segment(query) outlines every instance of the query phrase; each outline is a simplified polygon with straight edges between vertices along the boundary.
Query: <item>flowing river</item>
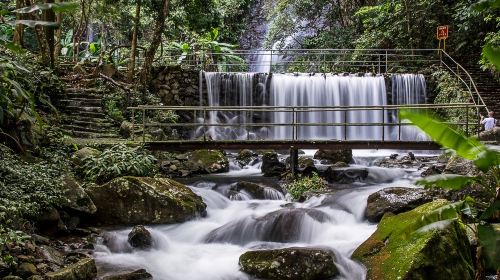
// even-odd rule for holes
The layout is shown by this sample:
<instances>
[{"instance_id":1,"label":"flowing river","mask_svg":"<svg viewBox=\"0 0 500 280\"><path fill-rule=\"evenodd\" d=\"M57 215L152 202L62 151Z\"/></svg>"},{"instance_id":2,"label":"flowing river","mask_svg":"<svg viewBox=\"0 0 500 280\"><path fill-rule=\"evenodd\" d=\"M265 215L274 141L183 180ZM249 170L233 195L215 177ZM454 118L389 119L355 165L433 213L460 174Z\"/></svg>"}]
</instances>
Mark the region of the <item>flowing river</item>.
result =
<instances>
[{"instance_id":1,"label":"flowing river","mask_svg":"<svg viewBox=\"0 0 500 280\"><path fill-rule=\"evenodd\" d=\"M392 186L407 187L412 186L412 178L418 174L417 170L390 169L371 166L354 166L368 169L368 177L363 181L348 185L335 186L331 193L311 197L303 203L291 202L272 187L275 183L261 177L259 163L241 168L233 166L232 171L223 175L191 179L187 184L193 191L202 197L207 206L207 216L180 224L148 227L154 239L153 250L133 250L126 240L131 228L110 231L108 241L97 246L94 255L98 264L101 276L111 271L130 271L134 269L143 268L153 275L155 279L165 280L176 279L254 279L239 270L238 257L248 250L293 247L317 247L328 248L334 251L340 274L336 279L365 279L365 268L350 259L352 252L375 231L377 225L365 221L364 214L368 196L381 189ZM229 197L225 196L230 185L243 180L256 182L266 186L266 199L257 200L244 191ZM363 162L369 165L371 161L357 157L356 162Z\"/></svg>"}]
</instances>

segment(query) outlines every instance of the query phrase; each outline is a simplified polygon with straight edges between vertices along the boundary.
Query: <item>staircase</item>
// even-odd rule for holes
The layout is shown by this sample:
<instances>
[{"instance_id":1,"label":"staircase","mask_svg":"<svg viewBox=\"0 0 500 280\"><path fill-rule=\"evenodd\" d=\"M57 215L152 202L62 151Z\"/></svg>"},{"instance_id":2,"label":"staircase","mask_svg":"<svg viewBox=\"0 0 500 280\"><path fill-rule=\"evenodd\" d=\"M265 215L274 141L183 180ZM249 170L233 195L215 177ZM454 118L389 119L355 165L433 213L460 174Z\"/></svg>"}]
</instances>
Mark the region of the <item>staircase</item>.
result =
<instances>
[{"instance_id":1,"label":"staircase","mask_svg":"<svg viewBox=\"0 0 500 280\"><path fill-rule=\"evenodd\" d=\"M480 95L484 101L489 110L495 111L495 118L500 118L500 84L496 78L489 72L481 70L480 65L468 64L463 67L468 71L471 76L478 90ZM485 115L487 112L480 112Z\"/></svg>"},{"instance_id":2,"label":"staircase","mask_svg":"<svg viewBox=\"0 0 500 280\"><path fill-rule=\"evenodd\" d=\"M59 101L61 110L63 113L63 121L62 128L67 134L77 138L119 138L118 129L114 122L107 118L102 108L103 100L103 91L97 87L97 79L93 77L77 74L73 75L67 75L61 79L66 82L65 95L65 99Z\"/></svg>"}]
</instances>

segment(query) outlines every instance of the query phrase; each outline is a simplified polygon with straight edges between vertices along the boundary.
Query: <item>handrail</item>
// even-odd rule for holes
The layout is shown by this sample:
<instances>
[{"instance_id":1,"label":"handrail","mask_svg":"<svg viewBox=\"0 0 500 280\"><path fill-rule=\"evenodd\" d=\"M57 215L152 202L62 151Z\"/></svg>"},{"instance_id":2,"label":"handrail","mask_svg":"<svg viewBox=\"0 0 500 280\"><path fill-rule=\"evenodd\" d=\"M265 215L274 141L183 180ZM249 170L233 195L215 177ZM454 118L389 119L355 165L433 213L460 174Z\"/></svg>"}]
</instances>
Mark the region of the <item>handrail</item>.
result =
<instances>
[{"instance_id":1,"label":"handrail","mask_svg":"<svg viewBox=\"0 0 500 280\"><path fill-rule=\"evenodd\" d=\"M203 139L206 140L206 135L208 128L225 127L253 128L260 127L292 127L292 139L296 140L300 140L298 136L298 129L301 128L314 126L319 127L344 127L344 131L347 131L347 127L381 127L382 137L382 141L390 139L385 139L386 130L395 127L399 127L398 132L398 140L401 140L401 127L413 126L413 124L398 120L397 117L387 118L385 116L396 112L400 109L451 109L464 108L468 115L469 109L477 109L486 107L472 103L449 103L447 104L412 104L369 106L298 106L294 107L288 106L163 106L141 105L127 108L132 111L132 127L134 132L138 126L142 132L143 142L146 142L146 128L151 127L167 127L174 128L178 127L187 129L196 127L203 128ZM269 112L290 114L291 118L291 123L279 123L262 120L260 122L220 123L214 123L207 119L207 112L220 112L222 111L230 111L243 113L250 112ZM195 116L202 116L203 122L175 123L148 122L146 112L155 110L182 111L191 111ZM361 122L348 122L345 116L347 113L353 111L381 111L382 116L382 122L375 120L369 123ZM307 122L296 118L305 114L318 112L343 112L344 116L340 118L337 122L328 121L320 122ZM468 117L466 121L446 122L452 125L465 125L465 131L468 136L470 130L474 131L478 124L477 119L470 122ZM135 123L135 111L142 112L142 123L137 125ZM186 139L187 143L194 139ZM250 133L248 129L246 133Z\"/></svg>"},{"instance_id":2,"label":"handrail","mask_svg":"<svg viewBox=\"0 0 500 280\"><path fill-rule=\"evenodd\" d=\"M452 58L446 51L442 50L441 51L442 55L443 54L449 59L456 65L457 69L459 68L466 74L469 79L469 85L465 82L459 74L460 73L455 73L452 69L445 64L449 69L451 71L462 81L469 90L472 99L476 105L480 105L483 106L489 111L476 86L476 85L471 76L466 69ZM478 101L476 103L476 98L472 95L472 91L471 87L473 88L474 92L477 96Z\"/></svg>"}]
</instances>

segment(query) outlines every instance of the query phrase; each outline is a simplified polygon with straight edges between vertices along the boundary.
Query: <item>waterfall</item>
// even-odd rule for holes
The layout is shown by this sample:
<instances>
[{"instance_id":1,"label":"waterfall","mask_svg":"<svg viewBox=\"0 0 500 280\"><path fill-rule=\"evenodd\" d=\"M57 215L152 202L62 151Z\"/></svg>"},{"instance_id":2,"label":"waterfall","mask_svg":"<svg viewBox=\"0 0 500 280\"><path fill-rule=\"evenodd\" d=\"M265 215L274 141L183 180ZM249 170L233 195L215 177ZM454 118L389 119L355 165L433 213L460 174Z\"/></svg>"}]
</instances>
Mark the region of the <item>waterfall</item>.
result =
<instances>
[{"instance_id":1,"label":"waterfall","mask_svg":"<svg viewBox=\"0 0 500 280\"><path fill-rule=\"evenodd\" d=\"M272 106L283 107L270 112L221 110L209 112L198 120L209 126L196 129L195 137L201 137L205 132L208 137L215 140L240 139L293 139L356 140L425 140L425 135L415 127L401 126L401 136L397 118L397 111L361 109L348 111L332 110L341 106L382 106L388 104L385 77L368 74L364 76L323 74L300 74L222 73L204 72L207 88L207 100L209 106ZM407 74L396 74L391 76L392 86L392 104L425 104L425 79L423 75ZM250 126L249 123L264 123L283 124L282 126ZM319 111L310 111L296 107L321 107ZM391 126L381 126L376 123L392 122L397 125ZM302 124L295 128L290 124L294 123ZM334 125L313 125L329 123ZM201 95L200 104L204 103Z\"/></svg>"},{"instance_id":2,"label":"waterfall","mask_svg":"<svg viewBox=\"0 0 500 280\"><path fill-rule=\"evenodd\" d=\"M363 77L328 75L292 75L274 74L271 81L270 105L290 107L303 106L316 107L357 106L374 106L387 104L384 78L380 76L367 76ZM319 139L382 140L382 127L372 126L351 126L345 127L341 125L331 127L306 125L299 127L297 133L297 139ZM297 113L295 122L307 124L322 123L373 123L382 122L384 118L382 111L378 110L359 110L344 113L343 111L332 111L305 113ZM293 139L293 129L289 124L293 123L293 113L285 112L275 112L272 116L272 122L286 124L287 126L274 127L272 135L274 139Z\"/></svg>"},{"instance_id":3,"label":"waterfall","mask_svg":"<svg viewBox=\"0 0 500 280\"><path fill-rule=\"evenodd\" d=\"M426 104L426 86L425 77L421 74L395 74L391 76L393 104L397 105L412 104ZM399 128L393 130L392 137L393 139L410 140L426 140L427 136L420 130L418 128L406 126L402 126L401 131L399 136ZM396 110L393 114L393 119L397 121L397 113Z\"/></svg>"}]
</instances>

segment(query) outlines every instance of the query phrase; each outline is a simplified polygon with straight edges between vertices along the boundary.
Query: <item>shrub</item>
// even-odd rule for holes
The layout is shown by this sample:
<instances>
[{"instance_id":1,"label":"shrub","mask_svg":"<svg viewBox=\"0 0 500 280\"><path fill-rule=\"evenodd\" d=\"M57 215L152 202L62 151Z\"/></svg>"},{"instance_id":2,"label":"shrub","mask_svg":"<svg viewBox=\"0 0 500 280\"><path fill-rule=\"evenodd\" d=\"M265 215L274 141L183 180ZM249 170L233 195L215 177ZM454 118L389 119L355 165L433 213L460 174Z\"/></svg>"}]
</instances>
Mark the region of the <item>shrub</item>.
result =
<instances>
[{"instance_id":1,"label":"shrub","mask_svg":"<svg viewBox=\"0 0 500 280\"><path fill-rule=\"evenodd\" d=\"M88 181L102 183L121 176L151 176L155 174L157 169L156 162L156 158L140 148L140 147L131 148L123 144L119 144L107 149L97 156L89 156L84 158L81 166L77 167L77 171L81 174L84 179Z\"/></svg>"},{"instance_id":2,"label":"shrub","mask_svg":"<svg viewBox=\"0 0 500 280\"><path fill-rule=\"evenodd\" d=\"M326 186L326 182L315 173L314 173L309 177L300 175L293 181L289 183L284 185L285 188L292 198L297 200L301 198L305 192L310 191L320 191L324 190Z\"/></svg>"},{"instance_id":3,"label":"shrub","mask_svg":"<svg viewBox=\"0 0 500 280\"><path fill-rule=\"evenodd\" d=\"M49 161L37 159L39 161L33 162L29 162L22 159L17 155L13 153L6 147L0 144L0 160L2 163L0 166L0 223L16 227L21 223L23 218L36 216L44 209L52 205L58 206L63 201L62 192L63 177L69 172L65 166L65 162L60 160L56 157Z\"/></svg>"}]
</instances>

